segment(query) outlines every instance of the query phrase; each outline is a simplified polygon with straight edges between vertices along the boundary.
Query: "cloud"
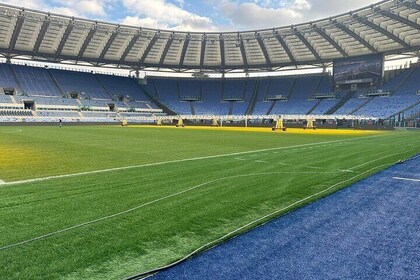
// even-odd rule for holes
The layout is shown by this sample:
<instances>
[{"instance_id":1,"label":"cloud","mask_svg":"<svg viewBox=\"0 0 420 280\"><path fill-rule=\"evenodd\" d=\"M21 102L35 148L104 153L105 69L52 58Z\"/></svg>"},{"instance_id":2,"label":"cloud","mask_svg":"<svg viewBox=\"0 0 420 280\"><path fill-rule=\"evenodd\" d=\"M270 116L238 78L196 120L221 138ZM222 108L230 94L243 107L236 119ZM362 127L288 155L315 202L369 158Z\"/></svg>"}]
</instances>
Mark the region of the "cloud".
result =
<instances>
[{"instance_id":1,"label":"cloud","mask_svg":"<svg viewBox=\"0 0 420 280\"><path fill-rule=\"evenodd\" d=\"M221 0L218 5L218 8L222 15L228 18L231 22L231 26L236 28L236 30L240 30L252 28L264 28L285 25L294 22L299 22L303 20L303 14L292 7L274 8L264 7L255 3L250 2L240 3L227 0ZM293 5L297 2L300 11L303 7L302 4L306 0L296 0Z\"/></svg>"},{"instance_id":2,"label":"cloud","mask_svg":"<svg viewBox=\"0 0 420 280\"><path fill-rule=\"evenodd\" d=\"M19 0L0 0L5 3L45 11L72 16L104 20L130 25L161 29L189 31L233 31L277 27L306 22L332 16L375 3L378 0L354 0L350 1L336 0L203 0L199 1L195 0L27 0L23 2ZM212 10L205 11L207 17L187 10L203 4L204 2L209 7L213 6Z\"/></svg>"},{"instance_id":3,"label":"cloud","mask_svg":"<svg viewBox=\"0 0 420 280\"><path fill-rule=\"evenodd\" d=\"M354 0L350 1L334 0L306 0L312 8L305 13L305 19L307 16L307 20L319 19L344 13L364 7L378 2L378 0Z\"/></svg>"},{"instance_id":4,"label":"cloud","mask_svg":"<svg viewBox=\"0 0 420 280\"><path fill-rule=\"evenodd\" d=\"M311 8L311 4L306 0L296 0L292 3L291 7L292 9L301 10L309 10Z\"/></svg>"},{"instance_id":5,"label":"cloud","mask_svg":"<svg viewBox=\"0 0 420 280\"><path fill-rule=\"evenodd\" d=\"M43 0L25 0L24 7L27 8L45 11L70 16L85 17L89 17L96 16L101 18L106 16L105 7L110 3L114 2L114 0L55 0L51 1ZM4 3L13 5L18 7L22 6L22 2L17 0L2 0Z\"/></svg>"},{"instance_id":6,"label":"cloud","mask_svg":"<svg viewBox=\"0 0 420 280\"><path fill-rule=\"evenodd\" d=\"M228 29L242 30L285 26L293 24L302 23L340 14L366 6L377 2L377 0L354 0L350 1L334 0L296 0L285 2L280 6L279 1L261 0L251 0L239 2L234 0L206 0L215 5L220 14L230 22ZM274 8L274 1L278 4Z\"/></svg>"},{"instance_id":7,"label":"cloud","mask_svg":"<svg viewBox=\"0 0 420 280\"><path fill-rule=\"evenodd\" d=\"M190 12L172 3L170 3L165 0L122 0L124 7L133 14L125 17L122 21L124 23L135 23L135 25L148 24L142 26L149 27L167 29L191 31L202 31L215 30L216 28L211 19L207 17L201 16Z\"/></svg>"}]
</instances>

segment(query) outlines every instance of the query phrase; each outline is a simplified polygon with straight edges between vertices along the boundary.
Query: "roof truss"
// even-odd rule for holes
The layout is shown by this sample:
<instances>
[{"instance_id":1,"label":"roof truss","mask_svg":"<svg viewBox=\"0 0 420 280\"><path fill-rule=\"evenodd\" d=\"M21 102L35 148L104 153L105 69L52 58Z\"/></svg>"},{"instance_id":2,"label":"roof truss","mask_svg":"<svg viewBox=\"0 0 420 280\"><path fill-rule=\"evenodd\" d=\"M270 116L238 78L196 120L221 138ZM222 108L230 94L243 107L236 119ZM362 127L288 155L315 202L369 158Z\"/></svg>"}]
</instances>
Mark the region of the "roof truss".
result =
<instances>
[{"instance_id":1,"label":"roof truss","mask_svg":"<svg viewBox=\"0 0 420 280\"><path fill-rule=\"evenodd\" d=\"M335 23L335 24L337 28L338 28L352 37L362 44L367 48L373 53L378 53L378 51L370 44L360 36L343 24L338 22Z\"/></svg>"},{"instance_id":2,"label":"roof truss","mask_svg":"<svg viewBox=\"0 0 420 280\"><path fill-rule=\"evenodd\" d=\"M147 69L159 71L171 70L179 72L200 70L225 72L230 71L276 71L285 67L305 65L324 65L338 59L372 53L396 54L411 51L420 51L420 7L418 0L383 0L375 4L344 14L308 23L269 29L238 32L211 32L207 33L174 31L160 31L155 29L139 28L89 20L16 7L0 3L2 30L0 34L0 50L4 57L14 57L18 56L22 59L56 62L67 61L73 63L83 62L103 67L116 67L128 69Z\"/></svg>"},{"instance_id":3,"label":"roof truss","mask_svg":"<svg viewBox=\"0 0 420 280\"><path fill-rule=\"evenodd\" d=\"M317 52L304 36L299 30L295 29L294 32L297 37L301 40L312 53L318 61L322 60L318 53Z\"/></svg>"},{"instance_id":4,"label":"roof truss","mask_svg":"<svg viewBox=\"0 0 420 280\"><path fill-rule=\"evenodd\" d=\"M392 33L385 29L377 25L365 18L357 15L356 13L353 17L358 21L361 23L370 27L378 32L383 34L388 37L397 42L401 45L406 48L407 48L411 47L404 41Z\"/></svg>"}]
</instances>

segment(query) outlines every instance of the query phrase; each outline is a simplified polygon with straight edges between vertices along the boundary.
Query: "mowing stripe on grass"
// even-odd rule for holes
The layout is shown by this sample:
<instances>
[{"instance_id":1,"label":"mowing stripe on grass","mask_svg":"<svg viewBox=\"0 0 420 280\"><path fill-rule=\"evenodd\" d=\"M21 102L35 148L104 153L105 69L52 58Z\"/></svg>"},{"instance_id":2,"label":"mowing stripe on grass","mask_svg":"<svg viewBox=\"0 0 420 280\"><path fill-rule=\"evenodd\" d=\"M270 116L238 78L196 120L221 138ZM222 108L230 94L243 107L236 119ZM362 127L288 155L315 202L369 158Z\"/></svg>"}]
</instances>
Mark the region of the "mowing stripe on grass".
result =
<instances>
[{"instance_id":1,"label":"mowing stripe on grass","mask_svg":"<svg viewBox=\"0 0 420 280\"><path fill-rule=\"evenodd\" d=\"M265 172L246 174L236 175L224 177L212 180L178 192L162 197L123 211L96 219L53 232L49 233L43 235L19 242L0 247L0 251L21 245L22 245L52 236L95 223L117 217L134 211L167 199L180 195L211 184L217 182L229 179L244 177L249 177L261 175L284 174L292 174L296 173L303 174L336 174L336 171L316 172L312 172L286 171L282 172L281 171L277 172Z\"/></svg>"},{"instance_id":2,"label":"mowing stripe on grass","mask_svg":"<svg viewBox=\"0 0 420 280\"><path fill-rule=\"evenodd\" d=\"M334 169L330 171L316 171L312 172L308 171L292 171L266 172L236 175L219 178L194 186L185 190L180 191L157 199L123 211L86 222L53 232L49 233L33 238L12 244L0 247L0 251L42 239L62 233L85 226L116 217L129 213L149 205L180 195L210 184L221 181L234 178L257 176L258 175L283 174L292 174L296 173L303 174L336 174L339 170ZM347 180L338 183L316 194L312 195L306 198L302 201L304 201L328 190L335 186L348 181L361 175L367 172L363 172ZM395 153L382 157L377 158L374 160L368 162L371 163L387 158L391 157L399 153ZM346 170L351 170L355 168L350 168ZM379 167L374 168L369 170L369 171L374 169ZM340 172L346 172L345 170Z\"/></svg>"},{"instance_id":3,"label":"mowing stripe on grass","mask_svg":"<svg viewBox=\"0 0 420 280\"><path fill-rule=\"evenodd\" d=\"M420 182L420 179L407 178L397 177L393 177L393 179L399 180L412 181L416 182Z\"/></svg>"},{"instance_id":4,"label":"mowing stripe on grass","mask_svg":"<svg viewBox=\"0 0 420 280\"><path fill-rule=\"evenodd\" d=\"M30 179L8 182L1 184L1 186L5 186L18 185L28 183L32 183L45 181L49 180L80 176L94 174L133 169L137 168L155 166L173 163L177 163L200 160L218 158L222 157L235 156L268 151L289 149L314 146L314 147L326 144L330 144L343 142L384 136L389 134L380 134L378 135L368 136L357 138L348 138L339 140L325 141L321 142L304 144L281 147L268 148L264 149L255 150L223 154L206 156L174 160L159 162L119 167L75 173L49 176L45 177Z\"/></svg>"},{"instance_id":5,"label":"mowing stripe on grass","mask_svg":"<svg viewBox=\"0 0 420 280\"><path fill-rule=\"evenodd\" d=\"M389 167L396 163L389 163L376 166L368 170L358 174L350 178L339 182L332 185L327 188L309 196L280 209L278 209L268 214L246 224L202 246L180 259L168 265L145 272L140 273L136 275L126 278L126 280L138 279L142 279L145 277L174 266L201 252L237 235L242 231L256 226L260 226L266 223L271 218L291 208L309 200L318 196L340 185L355 179L363 175L383 167Z\"/></svg>"}]
</instances>

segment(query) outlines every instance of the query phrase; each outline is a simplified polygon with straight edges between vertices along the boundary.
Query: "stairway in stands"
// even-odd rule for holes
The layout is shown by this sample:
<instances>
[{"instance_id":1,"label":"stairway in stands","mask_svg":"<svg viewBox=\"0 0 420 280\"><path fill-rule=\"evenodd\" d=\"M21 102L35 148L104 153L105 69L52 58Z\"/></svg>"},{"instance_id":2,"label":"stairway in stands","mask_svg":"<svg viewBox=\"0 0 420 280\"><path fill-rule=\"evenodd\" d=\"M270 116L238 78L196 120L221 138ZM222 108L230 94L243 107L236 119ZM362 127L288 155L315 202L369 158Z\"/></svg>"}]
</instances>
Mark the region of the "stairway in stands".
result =
<instances>
[{"instance_id":1,"label":"stairway in stands","mask_svg":"<svg viewBox=\"0 0 420 280\"><path fill-rule=\"evenodd\" d=\"M326 112L327 115L331 115L333 114L339 109L349 100L351 99L356 92L352 92L350 91L345 94L345 95L336 105Z\"/></svg>"}]
</instances>

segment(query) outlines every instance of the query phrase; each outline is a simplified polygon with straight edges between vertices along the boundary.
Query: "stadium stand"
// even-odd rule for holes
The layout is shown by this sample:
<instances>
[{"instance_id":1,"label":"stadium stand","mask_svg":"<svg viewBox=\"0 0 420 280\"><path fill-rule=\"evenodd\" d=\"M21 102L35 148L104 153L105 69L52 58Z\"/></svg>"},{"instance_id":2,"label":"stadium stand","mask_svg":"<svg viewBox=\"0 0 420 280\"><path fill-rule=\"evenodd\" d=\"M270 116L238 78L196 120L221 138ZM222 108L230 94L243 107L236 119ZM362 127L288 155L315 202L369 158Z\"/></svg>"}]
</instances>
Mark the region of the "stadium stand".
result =
<instances>
[{"instance_id":1,"label":"stadium stand","mask_svg":"<svg viewBox=\"0 0 420 280\"><path fill-rule=\"evenodd\" d=\"M15 72L18 79L25 93L29 96L41 96L62 97L63 94L57 84L56 85L47 69L38 67L28 67L20 65L12 65L12 68Z\"/></svg>"},{"instance_id":2,"label":"stadium stand","mask_svg":"<svg viewBox=\"0 0 420 280\"><path fill-rule=\"evenodd\" d=\"M201 115L228 115L229 111L229 106L228 102L222 102L222 94L223 82L220 78L219 80L201 80L202 88L202 101L194 104L195 109L195 113Z\"/></svg>"},{"instance_id":3,"label":"stadium stand","mask_svg":"<svg viewBox=\"0 0 420 280\"><path fill-rule=\"evenodd\" d=\"M169 108L175 112L182 114L191 114L191 107L189 102L181 102L178 90L177 79L148 79L147 85L146 89L149 94L156 97L159 101L163 103Z\"/></svg>"},{"instance_id":4,"label":"stadium stand","mask_svg":"<svg viewBox=\"0 0 420 280\"><path fill-rule=\"evenodd\" d=\"M93 74L85 72L66 71L64 70L51 69L50 71L60 87L63 89L64 94L70 94L74 92L79 93L81 98L102 99L112 99L108 92L102 86L97 78Z\"/></svg>"},{"instance_id":5,"label":"stadium stand","mask_svg":"<svg viewBox=\"0 0 420 280\"><path fill-rule=\"evenodd\" d=\"M94 74L100 82L111 96L112 97L127 97L133 101L146 101L150 102L150 99L143 93L134 79L126 77L98 74Z\"/></svg>"},{"instance_id":6,"label":"stadium stand","mask_svg":"<svg viewBox=\"0 0 420 280\"><path fill-rule=\"evenodd\" d=\"M51 110L47 111L37 111L37 115L41 117L47 117L72 118L79 118L81 117L77 111L54 111Z\"/></svg>"},{"instance_id":7,"label":"stadium stand","mask_svg":"<svg viewBox=\"0 0 420 280\"><path fill-rule=\"evenodd\" d=\"M420 101L418 81L420 74L420 67L412 67L398 72L400 73L377 89L359 88L354 94L344 90L334 92L331 75L325 74L254 78L218 79L200 79L160 78L152 77L138 84L134 78L89 73L30 67L29 66L0 64L0 70L3 74L0 80L0 88L19 88L21 84L25 94L6 95L0 92L0 103L5 104L23 106L24 102L33 102L36 109L76 109L123 112L130 111L142 112L144 116L151 113L161 113L162 111L151 99L155 99L179 115L244 115L248 114L259 115L303 115L310 114L319 115L326 114L333 108L340 105L334 113L340 115L368 116L378 118L388 118L416 106ZM367 92L387 93L382 96L366 96ZM62 97L61 88L67 93L77 92L76 97L66 94ZM61 113L54 112L55 117ZM16 76L11 73L15 70Z\"/></svg>"},{"instance_id":8,"label":"stadium stand","mask_svg":"<svg viewBox=\"0 0 420 280\"><path fill-rule=\"evenodd\" d=\"M370 98L372 99L353 113L356 115L374 116L381 118L387 118L404 110L420 102L420 96L416 94L419 87L418 80L420 76L420 67L410 68L406 70L398 76L387 83L383 88L386 89L394 89L392 96L381 96Z\"/></svg>"},{"instance_id":9,"label":"stadium stand","mask_svg":"<svg viewBox=\"0 0 420 280\"><path fill-rule=\"evenodd\" d=\"M252 111L252 114L259 115L266 115L271 105L271 103L265 100L267 91L268 91L270 84L271 79L262 79L258 81L258 83L256 92L256 96L255 105Z\"/></svg>"},{"instance_id":10,"label":"stadium stand","mask_svg":"<svg viewBox=\"0 0 420 280\"><path fill-rule=\"evenodd\" d=\"M1 64L0 62L0 87L5 88L9 88L19 90L19 87L17 82L15 79L11 69L11 66L7 64Z\"/></svg>"},{"instance_id":11,"label":"stadium stand","mask_svg":"<svg viewBox=\"0 0 420 280\"><path fill-rule=\"evenodd\" d=\"M12 98L8 95L0 94L0 103L13 103Z\"/></svg>"},{"instance_id":12,"label":"stadium stand","mask_svg":"<svg viewBox=\"0 0 420 280\"><path fill-rule=\"evenodd\" d=\"M33 116L33 112L29 110L0 110L0 116L13 116L22 117L29 116Z\"/></svg>"}]
</instances>

